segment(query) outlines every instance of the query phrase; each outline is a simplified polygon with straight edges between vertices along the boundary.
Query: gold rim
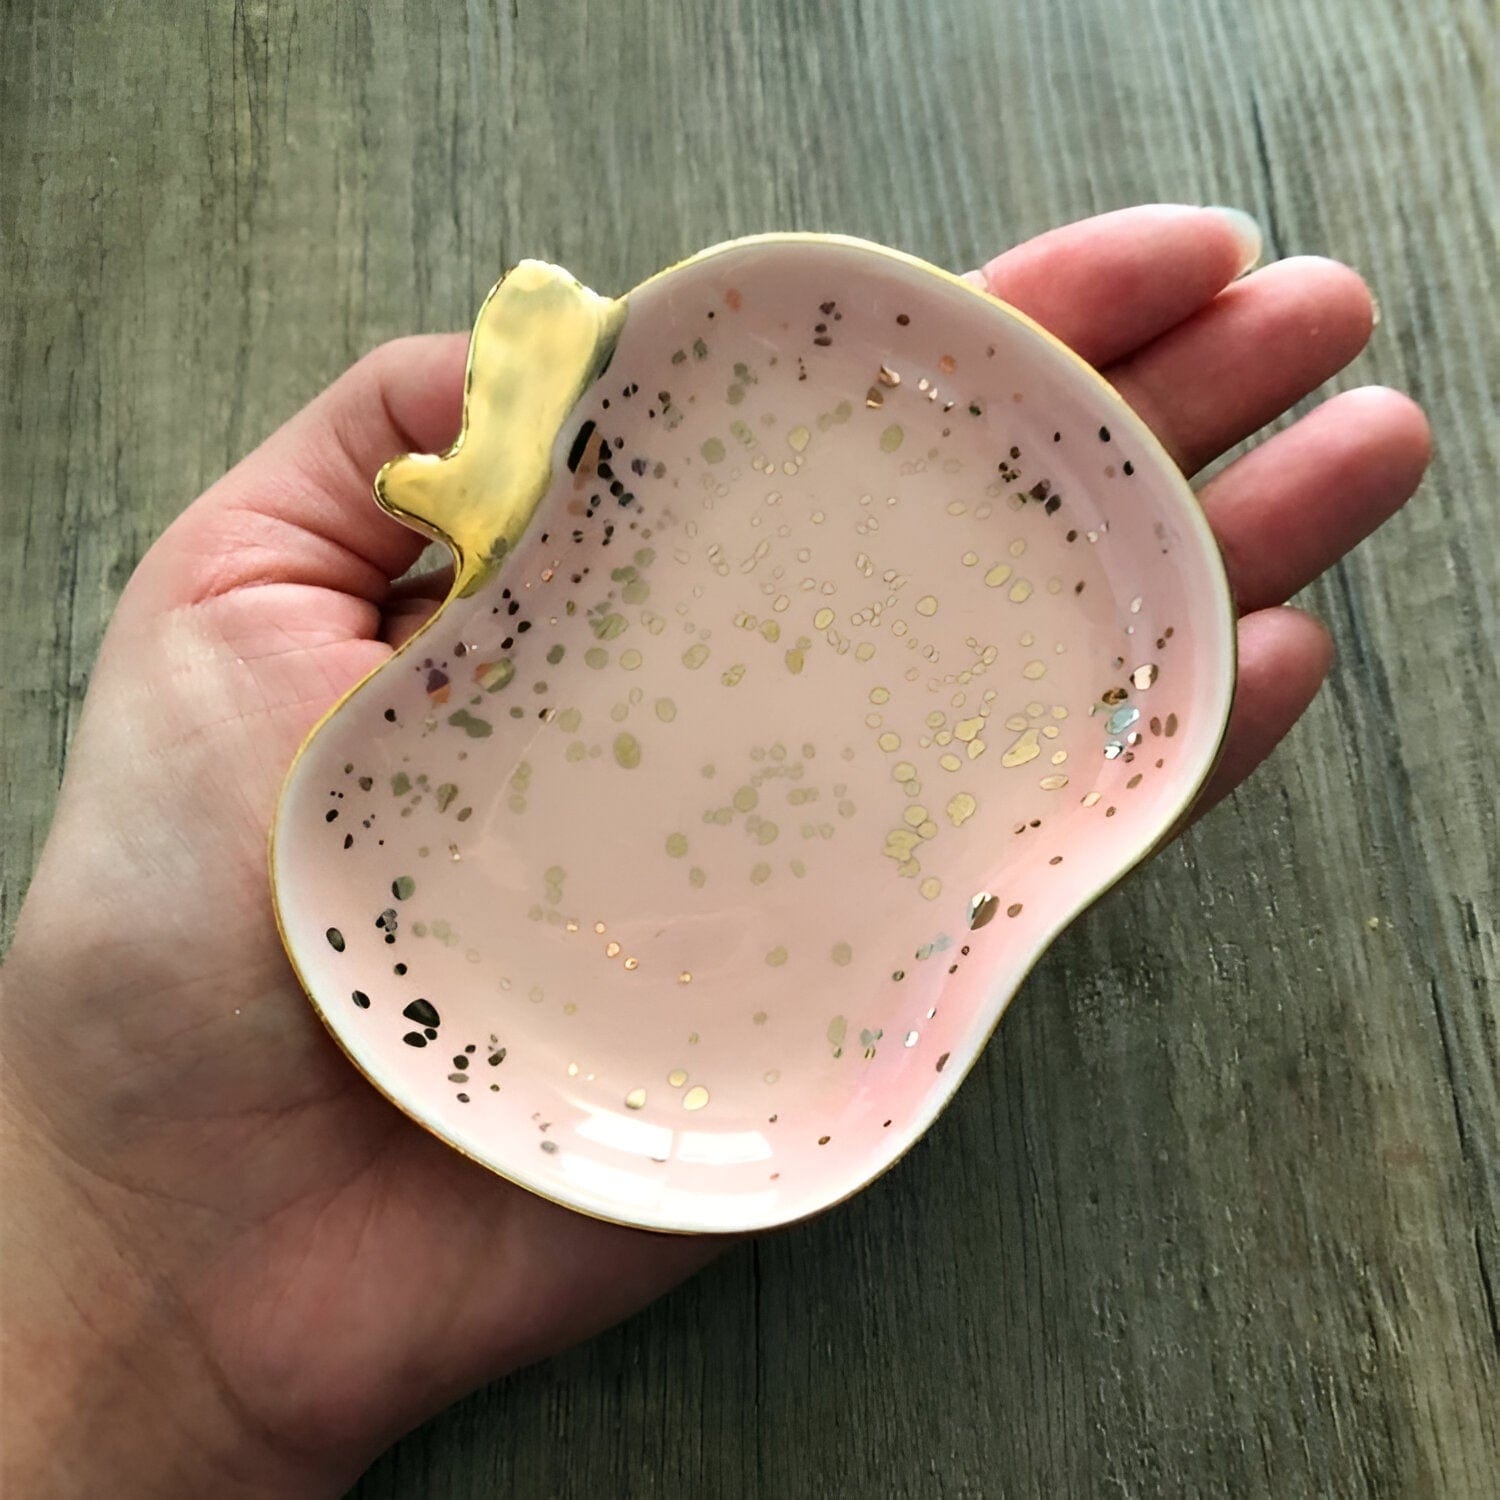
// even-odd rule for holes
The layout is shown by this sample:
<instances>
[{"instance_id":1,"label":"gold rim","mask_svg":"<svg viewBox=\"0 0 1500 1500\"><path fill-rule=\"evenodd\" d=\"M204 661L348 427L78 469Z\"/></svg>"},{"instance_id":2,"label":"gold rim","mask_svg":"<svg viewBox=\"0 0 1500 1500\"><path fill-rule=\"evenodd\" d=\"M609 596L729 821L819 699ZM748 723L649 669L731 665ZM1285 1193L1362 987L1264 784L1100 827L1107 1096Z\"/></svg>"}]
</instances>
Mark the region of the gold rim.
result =
<instances>
[{"instance_id":1,"label":"gold rim","mask_svg":"<svg viewBox=\"0 0 1500 1500\"><path fill-rule=\"evenodd\" d=\"M498 1178L568 1211L624 1228L671 1235L732 1237L790 1227L807 1221L845 1203L895 1167L924 1136L983 1057L1009 1006L1058 937L1183 831L1223 756L1238 686L1237 614L1218 544L1192 486L1151 429L1101 373L1029 315L956 274L903 251L851 236L812 232L769 232L720 242L659 270L616 300L596 299L604 306L621 310L612 324L611 349L632 297L671 275L727 253L760 246L836 246L879 257L944 282L1033 333L1085 379L1122 420L1133 439L1156 457L1165 473L1175 479L1183 517L1201 545L1211 589L1219 600L1229 685L1215 742L1202 771L1178 800L1160 835L1092 894L1048 928L1011 984L991 1001L994 1012L967 1061L908 1128L906 1142L882 1164L838 1196L808 1211L737 1230L646 1224L573 1202L476 1154L389 1091L353 1053L315 995L298 960L284 922L276 864L277 834L288 789L305 754L332 718L384 667L411 649L439 623L451 603L476 585L473 542L466 547L431 519L391 503L383 483L401 458L384 465L376 478L376 501L387 513L447 546L454 557L455 577L451 590L428 621L387 659L342 694L307 733L292 760L279 791L267 846L273 914L281 941L297 980L317 1016L345 1056L381 1095L424 1130ZM488 293L476 321L466 361L464 410L459 434L442 459L461 453L467 439L479 337L489 312L512 271ZM563 417L564 423L600 372L594 370ZM545 270L586 291L567 271L549 265ZM557 432L548 440L546 493L551 481L550 454Z\"/></svg>"}]
</instances>

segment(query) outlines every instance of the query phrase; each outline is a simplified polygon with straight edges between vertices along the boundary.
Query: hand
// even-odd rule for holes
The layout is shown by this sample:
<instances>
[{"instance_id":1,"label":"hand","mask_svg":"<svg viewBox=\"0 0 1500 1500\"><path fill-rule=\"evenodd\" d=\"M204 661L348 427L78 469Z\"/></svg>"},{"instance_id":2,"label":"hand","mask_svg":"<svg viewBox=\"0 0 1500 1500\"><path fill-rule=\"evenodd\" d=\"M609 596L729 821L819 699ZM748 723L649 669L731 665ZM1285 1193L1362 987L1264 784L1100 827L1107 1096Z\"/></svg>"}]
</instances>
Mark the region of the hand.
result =
<instances>
[{"instance_id":1,"label":"hand","mask_svg":"<svg viewBox=\"0 0 1500 1500\"><path fill-rule=\"evenodd\" d=\"M471 1386L588 1336L669 1287L716 1252L713 1241L652 1236L575 1216L496 1179L411 1124L350 1068L314 1018L286 963L268 905L265 840L280 782L300 741L331 702L383 660L427 603L392 588L422 544L372 506L371 476L393 454L445 448L458 426L466 339L454 335L404 339L375 350L189 508L152 548L125 590L100 655L53 827L7 964L0 1047L10 1068L5 1105L7 1467L17 1492L112 1490L335 1492L394 1437ZM1004 254L975 276L1100 366L1190 474L1285 410L1356 356L1371 330L1372 299L1353 271L1317 258L1285 261L1235 281L1259 248L1229 216L1206 210L1144 207L1063 228ZM1423 414L1398 393L1371 388L1340 394L1221 473L1201 491L1240 605L1240 684L1228 744L1208 800L1225 794L1269 752L1306 707L1330 665L1326 631L1282 602L1341 556L1412 494L1429 455Z\"/></svg>"}]
</instances>

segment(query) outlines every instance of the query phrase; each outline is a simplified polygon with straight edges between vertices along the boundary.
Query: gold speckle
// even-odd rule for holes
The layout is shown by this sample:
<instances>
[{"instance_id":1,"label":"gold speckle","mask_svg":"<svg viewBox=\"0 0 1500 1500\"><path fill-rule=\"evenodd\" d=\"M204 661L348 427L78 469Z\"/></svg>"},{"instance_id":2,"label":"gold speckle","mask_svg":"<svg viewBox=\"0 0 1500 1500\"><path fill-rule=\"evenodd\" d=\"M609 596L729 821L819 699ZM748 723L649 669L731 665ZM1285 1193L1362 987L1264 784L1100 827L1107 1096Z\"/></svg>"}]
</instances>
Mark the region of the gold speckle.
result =
<instances>
[{"instance_id":1,"label":"gold speckle","mask_svg":"<svg viewBox=\"0 0 1500 1500\"><path fill-rule=\"evenodd\" d=\"M672 699L666 698L657 699L654 706L656 717L663 722L671 722L675 719L677 711L675 703Z\"/></svg>"},{"instance_id":2,"label":"gold speckle","mask_svg":"<svg viewBox=\"0 0 1500 1500\"><path fill-rule=\"evenodd\" d=\"M619 664L621 668L628 671L637 669L641 666L643 659L641 652L634 649L628 649L622 653L619 659Z\"/></svg>"},{"instance_id":3,"label":"gold speckle","mask_svg":"<svg viewBox=\"0 0 1500 1500\"><path fill-rule=\"evenodd\" d=\"M893 388L899 386L901 382L901 377L899 373L882 364L879 369L877 377L879 383L889 388Z\"/></svg>"},{"instance_id":4,"label":"gold speckle","mask_svg":"<svg viewBox=\"0 0 1500 1500\"><path fill-rule=\"evenodd\" d=\"M1002 766L1006 768L1014 768L1025 764L1039 756L1041 752L1039 731L1035 726L1024 731L1003 754L1001 760Z\"/></svg>"},{"instance_id":5,"label":"gold speckle","mask_svg":"<svg viewBox=\"0 0 1500 1500\"><path fill-rule=\"evenodd\" d=\"M747 784L736 789L731 799L735 809L742 813L747 813L754 809L758 802L758 792Z\"/></svg>"},{"instance_id":6,"label":"gold speckle","mask_svg":"<svg viewBox=\"0 0 1500 1500\"><path fill-rule=\"evenodd\" d=\"M1101 794L1097 791L1091 791L1081 799L1082 805L1086 807L1091 807L1096 805L1101 799Z\"/></svg>"},{"instance_id":7,"label":"gold speckle","mask_svg":"<svg viewBox=\"0 0 1500 1500\"><path fill-rule=\"evenodd\" d=\"M950 374L956 370L956 359L950 354L945 353L939 358L938 367L941 373Z\"/></svg>"},{"instance_id":8,"label":"gold speckle","mask_svg":"<svg viewBox=\"0 0 1500 1500\"><path fill-rule=\"evenodd\" d=\"M602 922L596 922L594 925L594 931L598 934L602 935L606 930L606 924Z\"/></svg>"},{"instance_id":9,"label":"gold speckle","mask_svg":"<svg viewBox=\"0 0 1500 1500\"><path fill-rule=\"evenodd\" d=\"M647 1094L644 1088L637 1087L626 1094L624 1101L628 1109L637 1110L643 1108L647 1100Z\"/></svg>"},{"instance_id":10,"label":"gold speckle","mask_svg":"<svg viewBox=\"0 0 1500 1500\"><path fill-rule=\"evenodd\" d=\"M1011 565L1006 563L997 563L990 568L985 575L984 581L988 587L999 587L1009 580L1013 572Z\"/></svg>"},{"instance_id":11,"label":"gold speckle","mask_svg":"<svg viewBox=\"0 0 1500 1500\"><path fill-rule=\"evenodd\" d=\"M915 607L918 614L928 617L935 615L938 609L938 601L933 595L927 595L918 600Z\"/></svg>"},{"instance_id":12,"label":"gold speckle","mask_svg":"<svg viewBox=\"0 0 1500 1500\"><path fill-rule=\"evenodd\" d=\"M1012 586L1008 596L1012 602L1021 603L1028 599L1033 591L1031 583L1024 579L1020 579Z\"/></svg>"},{"instance_id":13,"label":"gold speckle","mask_svg":"<svg viewBox=\"0 0 1500 1500\"><path fill-rule=\"evenodd\" d=\"M827 629L833 622L835 618L835 613L831 608L823 607L816 612L813 618L814 627L820 630Z\"/></svg>"},{"instance_id":14,"label":"gold speckle","mask_svg":"<svg viewBox=\"0 0 1500 1500\"><path fill-rule=\"evenodd\" d=\"M972 816L977 809L977 800L968 792L962 792L955 795L947 804L946 812L954 827L960 826Z\"/></svg>"},{"instance_id":15,"label":"gold speckle","mask_svg":"<svg viewBox=\"0 0 1500 1500\"><path fill-rule=\"evenodd\" d=\"M682 832L675 832L667 836L665 844L667 854L673 858L681 858L688 850L688 840Z\"/></svg>"},{"instance_id":16,"label":"gold speckle","mask_svg":"<svg viewBox=\"0 0 1500 1500\"><path fill-rule=\"evenodd\" d=\"M1046 664L1040 660L1032 660L1025 664L1022 673L1023 677L1033 681L1041 679L1046 674Z\"/></svg>"},{"instance_id":17,"label":"gold speckle","mask_svg":"<svg viewBox=\"0 0 1500 1500\"><path fill-rule=\"evenodd\" d=\"M942 1072L951 1055L950 1053L945 1052L938 1059L935 1066L935 1071Z\"/></svg>"},{"instance_id":18,"label":"gold speckle","mask_svg":"<svg viewBox=\"0 0 1500 1500\"><path fill-rule=\"evenodd\" d=\"M830 957L835 964L841 966L847 966L852 960L852 946L846 942L839 942L833 946Z\"/></svg>"},{"instance_id":19,"label":"gold speckle","mask_svg":"<svg viewBox=\"0 0 1500 1500\"><path fill-rule=\"evenodd\" d=\"M699 1111L709 1103L710 1098L709 1091L701 1085L695 1085L683 1096L683 1108L689 1111Z\"/></svg>"},{"instance_id":20,"label":"gold speckle","mask_svg":"<svg viewBox=\"0 0 1500 1500\"><path fill-rule=\"evenodd\" d=\"M783 966L787 962L788 954L786 948L782 945L778 945L766 954L765 961L768 966L777 967Z\"/></svg>"},{"instance_id":21,"label":"gold speckle","mask_svg":"<svg viewBox=\"0 0 1500 1500\"><path fill-rule=\"evenodd\" d=\"M1039 784L1043 790L1056 790L1067 786L1069 778L1062 774L1053 774L1042 778Z\"/></svg>"},{"instance_id":22,"label":"gold speckle","mask_svg":"<svg viewBox=\"0 0 1500 1500\"><path fill-rule=\"evenodd\" d=\"M628 971L635 971L638 967L639 961L634 957L625 959L623 967Z\"/></svg>"},{"instance_id":23,"label":"gold speckle","mask_svg":"<svg viewBox=\"0 0 1500 1500\"><path fill-rule=\"evenodd\" d=\"M667 1079L670 1086L674 1088L682 1088L686 1083L689 1075L685 1069L678 1068L668 1072Z\"/></svg>"},{"instance_id":24,"label":"gold speckle","mask_svg":"<svg viewBox=\"0 0 1500 1500\"><path fill-rule=\"evenodd\" d=\"M934 900L941 892L941 881L935 877L927 877L919 884L919 892L926 900Z\"/></svg>"},{"instance_id":25,"label":"gold speckle","mask_svg":"<svg viewBox=\"0 0 1500 1500\"><path fill-rule=\"evenodd\" d=\"M598 670L607 666L609 659L609 653L603 647L595 646L587 649L584 653L585 664L592 669Z\"/></svg>"},{"instance_id":26,"label":"gold speckle","mask_svg":"<svg viewBox=\"0 0 1500 1500\"><path fill-rule=\"evenodd\" d=\"M1157 679L1159 670L1157 664L1145 664L1136 668L1131 675L1131 680L1136 689L1142 691L1149 689Z\"/></svg>"},{"instance_id":27,"label":"gold speckle","mask_svg":"<svg viewBox=\"0 0 1500 1500\"><path fill-rule=\"evenodd\" d=\"M701 867L694 867L690 868L688 878L690 886L696 889L700 889L706 884L706 873Z\"/></svg>"},{"instance_id":28,"label":"gold speckle","mask_svg":"<svg viewBox=\"0 0 1500 1500\"><path fill-rule=\"evenodd\" d=\"M691 983L692 979L691 971L684 970L679 973L678 978L678 983L684 985Z\"/></svg>"},{"instance_id":29,"label":"gold speckle","mask_svg":"<svg viewBox=\"0 0 1500 1500\"><path fill-rule=\"evenodd\" d=\"M701 642L689 647L683 654L682 659L683 665L690 669L696 669L702 666L709 656L709 648Z\"/></svg>"},{"instance_id":30,"label":"gold speckle","mask_svg":"<svg viewBox=\"0 0 1500 1500\"><path fill-rule=\"evenodd\" d=\"M999 898L987 892L980 892L973 897L969 903L968 924L971 930L977 930L987 925L997 913L999 906Z\"/></svg>"},{"instance_id":31,"label":"gold speckle","mask_svg":"<svg viewBox=\"0 0 1500 1500\"><path fill-rule=\"evenodd\" d=\"M888 731L881 734L877 740L878 747L888 753L893 752L899 748L901 742L899 736L893 732Z\"/></svg>"},{"instance_id":32,"label":"gold speckle","mask_svg":"<svg viewBox=\"0 0 1500 1500\"><path fill-rule=\"evenodd\" d=\"M978 735L984 724L983 717L976 716L958 722L954 727L954 737L963 742L973 741Z\"/></svg>"},{"instance_id":33,"label":"gold speckle","mask_svg":"<svg viewBox=\"0 0 1500 1500\"><path fill-rule=\"evenodd\" d=\"M894 452L900 448L904 439L904 433L902 427L898 424L892 424L885 428L880 437L880 448L886 452Z\"/></svg>"},{"instance_id":34,"label":"gold speckle","mask_svg":"<svg viewBox=\"0 0 1500 1500\"><path fill-rule=\"evenodd\" d=\"M617 764L626 769L633 769L639 766L641 758L641 748L635 736L627 732L622 732L615 737L613 744L613 753Z\"/></svg>"},{"instance_id":35,"label":"gold speckle","mask_svg":"<svg viewBox=\"0 0 1500 1500\"><path fill-rule=\"evenodd\" d=\"M618 941L611 940L606 946L605 951L607 957L613 958L619 955L621 951L621 946Z\"/></svg>"},{"instance_id":36,"label":"gold speckle","mask_svg":"<svg viewBox=\"0 0 1500 1500\"><path fill-rule=\"evenodd\" d=\"M884 704L889 701L890 695L889 690L882 686L877 686L870 691L869 700L873 703L879 705Z\"/></svg>"},{"instance_id":37,"label":"gold speckle","mask_svg":"<svg viewBox=\"0 0 1500 1500\"><path fill-rule=\"evenodd\" d=\"M715 437L707 440L699 447L704 460L711 464L720 462L724 459L726 450L723 441Z\"/></svg>"},{"instance_id":38,"label":"gold speckle","mask_svg":"<svg viewBox=\"0 0 1500 1500\"><path fill-rule=\"evenodd\" d=\"M946 753L940 759L939 763L942 768L950 772L956 772L961 768L961 762L959 757L951 753Z\"/></svg>"}]
</instances>

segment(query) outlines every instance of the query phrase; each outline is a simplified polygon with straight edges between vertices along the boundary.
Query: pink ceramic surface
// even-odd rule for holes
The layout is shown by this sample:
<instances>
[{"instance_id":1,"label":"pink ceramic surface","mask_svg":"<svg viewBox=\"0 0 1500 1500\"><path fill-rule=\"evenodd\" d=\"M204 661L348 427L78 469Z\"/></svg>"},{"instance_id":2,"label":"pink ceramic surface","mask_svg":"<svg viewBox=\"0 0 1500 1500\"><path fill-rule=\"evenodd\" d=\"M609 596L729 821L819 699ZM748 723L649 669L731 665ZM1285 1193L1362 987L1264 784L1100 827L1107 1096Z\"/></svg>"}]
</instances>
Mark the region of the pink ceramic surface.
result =
<instances>
[{"instance_id":1,"label":"pink ceramic surface","mask_svg":"<svg viewBox=\"0 0 1500 1500\"><path fill-rule=\"evenodd\" d=\"M318 1010L356 1064L405 1111L468 1155L540 1194L610 1220L681 1231L749 1230L799 1218L849 1195L907 1150L953 1094L1022 978L1061 928L1175 827L1212 766L1227 718L1233 675L1233 618L1217 550L1189 488L1142 424L1078 359L1011 310L921 262L855 240L780 235L717 247L601 307L624 313L612 358L542 447L551 482L520 539L318 728L292 770L278 816L272 871L287 947ZM509 421L504 400L481 401L482 349L476 349L464 504L483 472L482 423ZM530 262L507 283L519 297L572 282ZM449 459L420 469L423 483L458 473ZM507 337L483 318L476 339Z\"/></svg>"}]
</instances>

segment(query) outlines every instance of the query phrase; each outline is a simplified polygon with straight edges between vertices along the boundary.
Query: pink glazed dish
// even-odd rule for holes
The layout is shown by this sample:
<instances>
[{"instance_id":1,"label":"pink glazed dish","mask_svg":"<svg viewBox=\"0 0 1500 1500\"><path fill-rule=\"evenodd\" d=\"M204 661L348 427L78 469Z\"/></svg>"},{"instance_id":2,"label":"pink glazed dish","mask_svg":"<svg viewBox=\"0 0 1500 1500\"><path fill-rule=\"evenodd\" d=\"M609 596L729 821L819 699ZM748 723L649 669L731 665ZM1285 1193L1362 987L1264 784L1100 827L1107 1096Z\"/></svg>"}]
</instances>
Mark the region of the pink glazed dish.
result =
<instances>
[{"instance_id":1,"label":"pink glazed dish","mask_svg":"<svg viewBox=\"0 0 1500 1500\"><path fill-rule=\"evenodd\" d=\"M420 1124L499 1175L551 1200L607 1220L672 1232L749 1232L803 1218L851 1195L902 1156L954 1094L1022 980L1060 930L1179 827L1218 757L1234 688L1234 612L1216 546L1190 488L1145 426L1094 370L1015 310L912 256L841 236L781 234L716 246L610 300L553 266L524 261L490 293L472 336L462 435L448 453L394 459L375 480L379 505L453 549L456 583L432 623L340 702L310 736L289 774L273 828L273 895L288 955L320 1016L359 1070Z\"/></svg>"}]
</instances>

